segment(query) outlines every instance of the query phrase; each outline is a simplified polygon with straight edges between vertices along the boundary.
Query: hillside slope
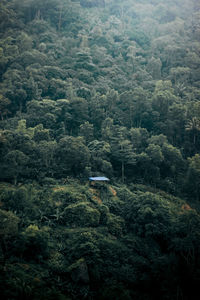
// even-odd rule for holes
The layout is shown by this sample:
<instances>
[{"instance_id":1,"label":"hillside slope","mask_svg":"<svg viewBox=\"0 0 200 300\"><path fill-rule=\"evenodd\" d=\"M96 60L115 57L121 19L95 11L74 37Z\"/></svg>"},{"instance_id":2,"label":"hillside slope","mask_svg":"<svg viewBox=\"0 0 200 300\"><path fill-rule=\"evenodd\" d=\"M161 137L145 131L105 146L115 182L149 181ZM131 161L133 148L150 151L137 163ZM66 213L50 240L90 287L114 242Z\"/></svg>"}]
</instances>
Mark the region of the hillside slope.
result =
<instances>
[{"instance_id":1,"label":"hillside slope","mask_svg":"<svg viewBox=\"0 0 200 300\"><path fill-rule=\"evenodd\" d=\"M10 185L1 184L0 189L1 208L0 212L1 226L0 230L1 238L1 259L2 263L0 280L4 299L53 299L136 299L175 299L179 291L185 299L193 299L193 293L198 290L199 248L199 237L200 215L182 200L166 194L161 196L159 190L156 194L146 191L144 185L142 190L133 186L129 189L125 186L103 186L99 189L90 189L88 184L81 184L72 180L68 184L42 187L35 184L24 185L17 187Z\"/></svg>"},{"instance_id":2,"label":"hillside slope","mask_svg":"<svg viewBox=\"0 0 200 300\"><path fill-rule=\"evenodd\" d=\"M193 300L198 293L200 262L200 239L199 232L200 214L200 76L200 3L196 0L57 0L1 0L0 5L0 237L0 286L4 299L52 299L65 300L69 299L174 300ZM90 176L107 176L112 184L92 187L87 183Z\"/></svg>"}]
</instances>

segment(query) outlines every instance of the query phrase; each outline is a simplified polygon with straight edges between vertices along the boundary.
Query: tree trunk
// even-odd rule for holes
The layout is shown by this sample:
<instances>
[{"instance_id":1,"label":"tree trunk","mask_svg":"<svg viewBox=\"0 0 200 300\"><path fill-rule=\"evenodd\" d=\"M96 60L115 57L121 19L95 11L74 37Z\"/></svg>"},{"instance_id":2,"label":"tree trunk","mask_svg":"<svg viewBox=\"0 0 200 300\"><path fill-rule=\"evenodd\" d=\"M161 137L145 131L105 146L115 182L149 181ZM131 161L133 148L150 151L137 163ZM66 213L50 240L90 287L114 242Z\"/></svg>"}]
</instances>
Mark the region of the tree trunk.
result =
<instances>
[{"instance_id":1,"label":"tree trunk","mask_svg":"<svg viewBox=\"0 0 200 300\"><path fill-rule=\"evenodd\" d=\"M16 187L17 183L17 176L14 176L14 184Z\"/></svg>"},{"instance_id":2,"label":"tree trunk","mask_svg":"<svg viewBox=\"0 0 200 300\"><path fill-rule=\"evenodd\" d=\"M63 6L61 5L59 13L58 27L58 31L60 32L62 23L62 14Z\"/></svg>"},{"instance_id":3,"label":"tree trunk","mask_svg":"<svg viewBox=\"0 0 200 300\"><path fill-rule=\"evenodd\" d=\"M124 161L122 161L121 169L122 173L122 181L124 184Z\"/></svg>"},{"instance_id":4,"label":"tree trunk","mask_svg":"<svg viewBox=\"0 0 200 300\"><path fill-rule=\"evenodd\" d=\"M196 145L196 135L194 131L193 140L193 144Z\"/></svg>"}]
</instances>

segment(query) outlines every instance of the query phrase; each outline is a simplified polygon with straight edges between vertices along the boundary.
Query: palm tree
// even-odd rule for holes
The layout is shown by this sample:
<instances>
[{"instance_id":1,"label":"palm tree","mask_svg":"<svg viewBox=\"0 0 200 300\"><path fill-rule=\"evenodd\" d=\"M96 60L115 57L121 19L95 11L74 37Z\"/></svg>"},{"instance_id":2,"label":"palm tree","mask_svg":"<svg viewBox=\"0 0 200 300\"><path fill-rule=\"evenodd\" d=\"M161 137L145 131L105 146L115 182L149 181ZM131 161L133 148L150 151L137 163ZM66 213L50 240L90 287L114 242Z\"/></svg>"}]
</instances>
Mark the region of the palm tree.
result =
<instances>
[{"instance_id":1,"label":"palm tree","mask_svg":"<svg viewBox=\"0 0 200 300\"><path fill-rule=\"evenodd\" d=\"M193 117L192 119L188 121L185 127L185 130L188 131L192 132L193 136L193 142L195 146L196 142L197 136L200 131L200 119L196 117Z\"/></svg>"}]
</instances>

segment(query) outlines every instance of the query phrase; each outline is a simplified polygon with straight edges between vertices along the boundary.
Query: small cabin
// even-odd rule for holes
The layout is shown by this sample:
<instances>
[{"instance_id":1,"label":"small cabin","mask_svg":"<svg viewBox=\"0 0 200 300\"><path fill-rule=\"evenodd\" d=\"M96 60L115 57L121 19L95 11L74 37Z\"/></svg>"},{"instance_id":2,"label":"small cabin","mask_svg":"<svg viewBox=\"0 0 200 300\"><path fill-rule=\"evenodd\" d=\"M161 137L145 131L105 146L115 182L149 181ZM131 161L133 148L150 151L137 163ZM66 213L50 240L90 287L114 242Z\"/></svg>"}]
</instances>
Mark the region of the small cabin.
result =
<instances>
[{"instance_id":1,"label":"small cabin","mask_svg":"<svg viewBox=\"0 0 200 300\"><path fill-rule=\"evenodd\" d=\"M109 179L106 177L89 177L89 179L90 185L95 186L97 184L105 183L109 182Z\"/></svg>"}]
</instances>

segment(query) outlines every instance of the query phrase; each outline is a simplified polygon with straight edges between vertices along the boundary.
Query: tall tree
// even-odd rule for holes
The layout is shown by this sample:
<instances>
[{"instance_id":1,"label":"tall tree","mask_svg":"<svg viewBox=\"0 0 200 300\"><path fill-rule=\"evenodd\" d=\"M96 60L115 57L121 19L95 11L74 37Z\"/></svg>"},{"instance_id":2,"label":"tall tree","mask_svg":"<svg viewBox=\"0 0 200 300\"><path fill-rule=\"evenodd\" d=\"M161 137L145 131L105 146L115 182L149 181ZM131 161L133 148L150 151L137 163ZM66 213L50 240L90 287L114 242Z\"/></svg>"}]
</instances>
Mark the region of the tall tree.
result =
<instances>
[{"instance_id":1,"label":"tall tree","mask_svg":"<svg viewBox=\"0 0 200 300\"><path fill-rule=\"evenodd\" d=\"M199 136L200 132L200 119L196 117L193 117L192 119L187 122L185 127L186 131L191 132L193 140L193 144L196 145L198 136Z\"/></svg>"},{"instance_id":2,"label":"tall tree","mask_svg":"<svg viewBox=\"0 0 200 300\"><path fill-rule=\"evenodd\" d=\"M125 179L125 167L129 165L129 166L133 166L135 163L135 159L133 150L133 146L131 142L127 139L126 134L126 128L124 127L117 127L116 130L115 134L112 139L111 144L112 157L114 158L115 162L120 163L121 167L121 178L123 183Z\"/></svg>"}]
</instances>

